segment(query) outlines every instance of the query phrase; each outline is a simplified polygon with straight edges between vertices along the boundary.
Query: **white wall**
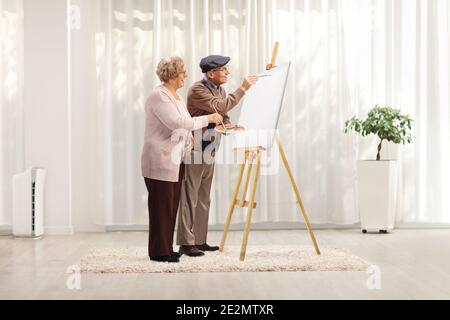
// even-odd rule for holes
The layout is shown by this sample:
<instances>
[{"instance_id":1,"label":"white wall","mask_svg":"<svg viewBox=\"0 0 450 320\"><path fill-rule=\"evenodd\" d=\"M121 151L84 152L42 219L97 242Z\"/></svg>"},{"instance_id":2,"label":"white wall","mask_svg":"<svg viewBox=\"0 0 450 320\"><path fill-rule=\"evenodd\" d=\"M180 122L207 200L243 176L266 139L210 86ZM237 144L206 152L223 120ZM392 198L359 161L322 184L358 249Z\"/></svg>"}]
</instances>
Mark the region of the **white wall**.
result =
<instances>
[{"instance_id":1,"label":"white wall","mask_svg":"<svg viewBox=\"0 0 450 320\"><path fill-rule=\"evenodd\" d=\"M47 234L63 234L72 232L72 225L70 201L69 123L68 58L68 37L66 23L67 2L63 0L24 0L24 109L25 117L24 121L25 139L25 167L34 166L39 166L47 168L47 178L45 204L45 225Z\"/></svg>"}]
</instances>

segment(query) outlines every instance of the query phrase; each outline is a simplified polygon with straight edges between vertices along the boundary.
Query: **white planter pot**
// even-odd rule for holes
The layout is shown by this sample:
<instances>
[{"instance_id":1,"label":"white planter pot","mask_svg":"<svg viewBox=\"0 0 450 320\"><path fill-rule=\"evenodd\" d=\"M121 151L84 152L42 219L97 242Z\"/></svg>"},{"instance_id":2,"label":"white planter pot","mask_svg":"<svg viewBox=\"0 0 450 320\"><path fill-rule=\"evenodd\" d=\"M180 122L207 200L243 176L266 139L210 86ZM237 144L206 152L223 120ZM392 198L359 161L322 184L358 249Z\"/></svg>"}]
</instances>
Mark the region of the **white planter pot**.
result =
<instances>
[{"instance_id":1,"label":"white planter pot","mask_svg":"<svg viewBox=\"0 0 450 320\"><path fill-rule=\"evenodd\" d=\"M394 160L384 160L379 161L357 161L358 190L359 194L359 208L362 233L369 231L375 231L385 233L394 228L396 207L397 192L397 162Z\"/></svg>"}]
</instances>

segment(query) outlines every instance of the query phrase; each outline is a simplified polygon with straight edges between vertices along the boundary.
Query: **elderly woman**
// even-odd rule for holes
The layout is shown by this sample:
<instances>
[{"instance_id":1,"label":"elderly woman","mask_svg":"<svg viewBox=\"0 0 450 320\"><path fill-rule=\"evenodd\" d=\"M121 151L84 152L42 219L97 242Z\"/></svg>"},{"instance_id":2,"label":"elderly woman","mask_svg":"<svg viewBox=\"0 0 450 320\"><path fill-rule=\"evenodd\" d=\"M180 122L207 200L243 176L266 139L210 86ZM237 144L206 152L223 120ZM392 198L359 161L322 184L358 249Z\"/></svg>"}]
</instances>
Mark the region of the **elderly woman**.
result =
<instances>
[{"instance_id":1,"label":"elderly woman","mask_svg":"<svg viewBox=\"0 0 450 320\"><path fill-rule=\"evenodd\" d=\"M205 127L210 123L220 124L222 117L218 114L214 114L192 118L187 110L185 103L181 96L176 91L184 86L186 75L183 60L178 57L164 58L158 65L157 74L162 83L153 90L148 98L145 107L146 117L144 143L141 161L142 172L148 192L149 228L149 234L148 253L151 260L166 262L179 262L179 254L173 252L173 236L180 195L181 182L184 176L184 165L182 161L184 154L192 148L192 131Z\"/></svg>"}]
</instances>

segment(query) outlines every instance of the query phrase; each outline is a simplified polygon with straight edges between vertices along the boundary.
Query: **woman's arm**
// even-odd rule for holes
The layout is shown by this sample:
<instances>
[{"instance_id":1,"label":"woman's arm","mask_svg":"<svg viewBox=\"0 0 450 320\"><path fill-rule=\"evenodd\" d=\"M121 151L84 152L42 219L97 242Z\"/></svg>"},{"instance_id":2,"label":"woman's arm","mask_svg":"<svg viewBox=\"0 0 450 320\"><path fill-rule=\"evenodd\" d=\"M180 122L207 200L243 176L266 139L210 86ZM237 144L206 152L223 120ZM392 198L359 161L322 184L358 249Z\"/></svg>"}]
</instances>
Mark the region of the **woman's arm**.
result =
<instances>
[{"instance_id":1,"label":"woman's arm","mask_svg":"<svg viewBox=\"0 0 450 320\"><path fill-rule=\"evenodd\" d=\"M171 130L181 129L185 129L191 131L199 129L208 126L208 116L202 116L193 118L191 117L183 117L177 110L173 104L168 98L168 101L163 100L158 103L153 109L154 113L159 120L167 127Z\"/></svg>"}]
</instances>

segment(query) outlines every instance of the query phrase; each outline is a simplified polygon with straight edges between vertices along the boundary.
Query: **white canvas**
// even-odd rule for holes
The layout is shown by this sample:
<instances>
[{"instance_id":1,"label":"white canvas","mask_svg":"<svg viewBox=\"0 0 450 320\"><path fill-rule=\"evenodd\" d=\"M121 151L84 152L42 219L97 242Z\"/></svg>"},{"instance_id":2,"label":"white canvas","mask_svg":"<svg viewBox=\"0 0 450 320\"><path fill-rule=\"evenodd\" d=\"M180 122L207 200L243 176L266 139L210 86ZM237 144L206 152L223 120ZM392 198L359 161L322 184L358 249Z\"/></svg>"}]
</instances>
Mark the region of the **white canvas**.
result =
<instances>
[{"instance_id":1,"label":"white canvas","mask_svg":"<svg viewBox=\"0 0 450 320\"><path fill-rule=\"evenodd\" d=\"M270 148L273 144L280 114L286 85L291 62L289 62L268 71L263 72L255 85L249 90L244 98L240 116L238 124L243 126L247 130L240 132L236 132L234 147L255 147L260 146L266 149Z\"/></svg>"}]
</instances>

